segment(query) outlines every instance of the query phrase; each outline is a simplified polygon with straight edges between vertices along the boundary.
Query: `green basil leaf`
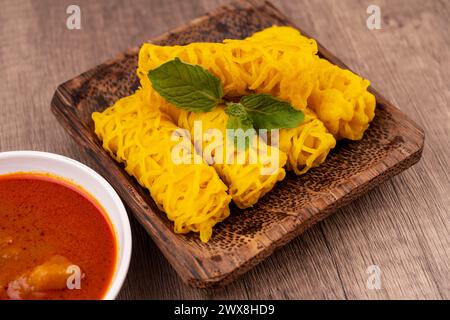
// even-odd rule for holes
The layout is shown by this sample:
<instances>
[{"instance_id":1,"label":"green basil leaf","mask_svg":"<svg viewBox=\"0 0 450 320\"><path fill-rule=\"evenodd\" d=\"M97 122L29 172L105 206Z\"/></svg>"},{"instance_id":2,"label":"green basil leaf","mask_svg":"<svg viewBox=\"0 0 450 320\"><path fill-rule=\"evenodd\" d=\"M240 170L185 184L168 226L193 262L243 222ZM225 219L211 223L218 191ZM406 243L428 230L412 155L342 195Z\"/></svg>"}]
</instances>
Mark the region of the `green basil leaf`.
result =
<instances>
[{"instance_id":1,"label":"green basil leaf","mask_svg":"<svg viewBox=\"0 0 450 320\"><path fill-rule=\"evenodd\" d=\"M228 133L234 140L235 145L239 148L240 147L248 148L251 142L253 142L253 138L256 134L253 124L246 111L242 104L238 103L229 102L224 112L228 114L227 129L233 131L227 131Z\"/></svg>"},{"instance_id":2,"label":"green basil leaf","mask_svg":"<svg viewBox=\"0 0 450 320\"><path fill-rule=\"evenodd\" d=\"M199 65L194 65L182 62L178 57L173 60L169 61L154 69L149 71L148 76L154 89L169 102L180 108L194 112L205 112L210 111L218 104L223 102L222 98L224 94L222 85L220 79Z\"/></svg>"},{"instance_id":3,"label":"green basil leaf","mask_svg":"<svg viewBox=\"0 0 450 320\"><path fill-rule=\"evenodd\" d=\"M254 125L255 129L265 129L269 130L273 129L294 128L298 126L304 119L304 115L302 111L295 110L289 103L278 99L269 94L251 94L251 95L243 97L240 101Z\"/></svg>"},{"instance_id":4,"label":"green basil leaf","mask_svg":"<svg viewBox=\"0 0 450 320\"><path fill-rule=\"evenodd\" d=\"M244 107L241 103L228 102L227 105L227 106L224 111L227 115L232 116L243 118L244 118L248 117L247 112Z\"/></svg>"}]
</instances>

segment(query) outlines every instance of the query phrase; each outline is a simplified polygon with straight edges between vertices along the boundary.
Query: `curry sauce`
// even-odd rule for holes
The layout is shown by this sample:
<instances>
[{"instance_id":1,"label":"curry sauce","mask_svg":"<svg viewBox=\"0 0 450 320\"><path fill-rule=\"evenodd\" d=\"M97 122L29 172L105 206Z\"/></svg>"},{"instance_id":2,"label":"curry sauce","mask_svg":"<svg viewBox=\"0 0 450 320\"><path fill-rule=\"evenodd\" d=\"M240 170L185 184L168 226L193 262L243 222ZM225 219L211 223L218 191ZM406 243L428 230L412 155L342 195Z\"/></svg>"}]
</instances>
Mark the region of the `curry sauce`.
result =
<instances>
[{"instance_id":1,"label":"curry sauce","mask_svg":"<svg viewBox=\"0 0 450 320\"><path fill-rule=\"evenodd\" d=\"M87 192L64 180L49 175L20 173L0 176L0 299L102 299L109 287L116 267L117 244L112 226L102 208Z\"/></svg>"}]
</instances>

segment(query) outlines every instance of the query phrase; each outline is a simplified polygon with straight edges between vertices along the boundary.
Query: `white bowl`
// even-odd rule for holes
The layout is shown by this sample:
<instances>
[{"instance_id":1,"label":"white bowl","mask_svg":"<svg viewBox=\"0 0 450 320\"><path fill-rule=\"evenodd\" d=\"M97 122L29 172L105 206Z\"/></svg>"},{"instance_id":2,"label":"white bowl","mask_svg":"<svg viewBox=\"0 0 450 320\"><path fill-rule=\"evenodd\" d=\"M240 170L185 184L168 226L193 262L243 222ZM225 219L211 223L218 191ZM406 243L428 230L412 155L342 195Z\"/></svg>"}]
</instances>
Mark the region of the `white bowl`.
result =
<instances>
[{"instance_id":1,"label":"white bowl","mask_svg":"<svg viewBox=\"0 0 450 320\"><path fill-rule=\"evenodd\" d=\"M110 285L103 299L106 300L112 300L116 298L122 286L127 274L131 257L132 245L131 229L126 210L120 198L115 191L107 181L97 173L85 165L72 159L60 155L42 152L30 151L14 151L0 153L0 175L19 172L30 172L49 173L67 179L82 187L92 195L102 206L105 210L113 226L118 247L118 251L115 271Z\"/></svg>"}]
</instances>

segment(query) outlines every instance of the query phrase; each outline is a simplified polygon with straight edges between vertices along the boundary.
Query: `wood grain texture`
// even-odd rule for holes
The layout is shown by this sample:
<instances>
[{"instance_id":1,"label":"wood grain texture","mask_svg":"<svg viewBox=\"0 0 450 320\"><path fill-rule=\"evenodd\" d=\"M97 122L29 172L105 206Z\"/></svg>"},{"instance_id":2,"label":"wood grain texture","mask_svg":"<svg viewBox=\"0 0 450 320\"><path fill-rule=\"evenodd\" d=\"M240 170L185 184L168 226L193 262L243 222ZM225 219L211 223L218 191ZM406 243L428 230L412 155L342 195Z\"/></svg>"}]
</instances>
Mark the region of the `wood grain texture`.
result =
<instances>
[{"instance_id":1,"label":"wood grain texture","mask_svg":"<svg viewBox=\"0 0 450 320\"><path fill-rule=\"evenodd\" d=\"M146 189L140 186L103 148L94 131L92 112L101 112L121 98L132 94L139 85L136 73L138 48L134 48L58 86L51 103L51 109L62 125L96 162L101 174L110 182L183 280L190 285L201 288L209 288L227 284L266 258L272 253L339 208L349 203L389 178L408 168L419 160L423 149L424 135L421 129L371 87L377 101L376 115L362 141L341 141L328 157L325 163L301 176L290 174L255 205L244 210L231 206L231 216L215 227L212 238L208 243L201 243L197 236L192 234L181 236L173 233L173 225L158 208ZM240 0L218 8L180 28L171 31L151 40L155 44L180 45L196 42L219 42L228 38L244 39L256 32L273 25L294 25L271 4L261 0ZM342 67L347 67L319 43L319 55Z\"/></svg>"},{"instance_id":2,"label":"wood grain texture","mask_svg":"<svg viewBox=\"0 0 450 320\"><path fill-rule=\"evenodd\" d=\"M382 30L370 31L365 27L366 9L370 3L365 1L274 1L292 20L318 39L352 68L371 80L375 86L426 129L427 140L423 160L416 166L371 192L314 227L237 281L222 289L205 291L192 289L182 283L141 228L133 220L134 248L132 266L120 298L351 298L450 298L449 180L449 101L450 43L448 33L449 4L445 1L380 1L383 17ZM75 32L65 29L65 9L70 2L45 0L39 1L7 1L0 12L0 66L5 80L0 88L1 107L3 111L0 115L0 150L33 149L56 152L73 157L93 166L87 155L67 137L48 111L51 96L57 84L109 58L118 52L186 22L220 4L213 1L164 1L158 2L134 0L127 4L120 1L79 1L83 16L83 29ZM383 273L382 290L367 290L365 269L372 264L379 265Z\"/></svg>"}]
</instances>

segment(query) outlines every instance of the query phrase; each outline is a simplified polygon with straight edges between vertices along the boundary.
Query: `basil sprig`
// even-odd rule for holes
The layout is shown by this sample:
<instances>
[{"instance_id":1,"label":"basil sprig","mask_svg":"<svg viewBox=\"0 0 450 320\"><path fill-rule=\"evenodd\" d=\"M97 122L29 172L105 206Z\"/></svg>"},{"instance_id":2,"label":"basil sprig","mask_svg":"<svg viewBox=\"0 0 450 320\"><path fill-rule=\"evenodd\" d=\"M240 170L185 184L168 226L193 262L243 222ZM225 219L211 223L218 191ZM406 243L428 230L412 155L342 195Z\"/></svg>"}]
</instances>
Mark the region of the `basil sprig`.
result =
<instances>
[{"instance_id":1,"label":"basil sprig","mask_svg":"<svg viewBox=\"0 0 450 320\"><path fill-rule=\"evenodd\" d=\"M238 103L225 101L223 88L220 79L201 66L186 63L177 58L149 71L148 76L154 89L169 102L179 108L194 112L206 112L210 111L219 104L226 103L225 111L229 117L227 125L227 129L241 129L245 131L249 129L272 129L295 128L303 121L304 115L302 111L296 110L287 102L278 99L269 94L252 94L242 97Z\"/></svg>"},{"instance_id":2,"label":"basil sprig","mask_svg":"<svg viewBox=\"0 0 450 320\"><path fill-rule=\"evenodd\" d=\"M195 112L206 112L210 111L217 105L223 102L222 98L224 94L220 79L219 79L201 66L188 64L183 62L176 57L175 59L163 64L155 69L149 71L148 76L155 90L169 102L180 108Z\"/></svg>"},{"instance_id":3,"label":"basil sprig","mask_svg":"<svg viewBox=\"0 0 450 320\"><path fill-rule=\"evenodd\" d=\"M253 122L250 118L249 115L242 104L238 103L228 102L224 112L228 115L227 128L232 130L228 132L229 136L234 140L234 144L238 146L239 141L244 141L244 146L239 146L245 148L243 149L247 149L253 140L252 138L256 133ZM238 129L242 129L241 133ZM251 135L247 135L248 132Z\"/></svg>"}]
</instances>

